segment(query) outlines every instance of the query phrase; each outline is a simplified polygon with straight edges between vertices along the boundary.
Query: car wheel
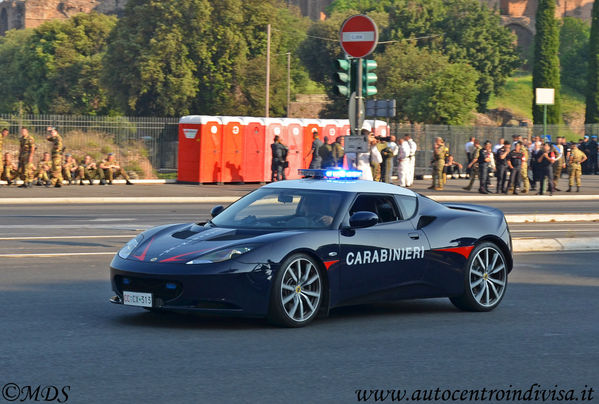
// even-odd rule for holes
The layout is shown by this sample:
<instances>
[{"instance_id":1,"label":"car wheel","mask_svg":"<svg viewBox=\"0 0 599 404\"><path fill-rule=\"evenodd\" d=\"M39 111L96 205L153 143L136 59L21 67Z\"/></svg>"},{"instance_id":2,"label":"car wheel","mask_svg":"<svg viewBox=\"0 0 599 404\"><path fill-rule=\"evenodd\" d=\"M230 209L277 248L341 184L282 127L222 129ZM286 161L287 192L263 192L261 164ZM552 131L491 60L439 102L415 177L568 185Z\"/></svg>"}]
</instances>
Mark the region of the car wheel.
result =
<instances>
[{"instance_id":1,"label":"car wheel","mask_svg":"<svg viewBox=\"0 0 599 404\"><path fill-rule=\"evenodd\" d=\"M284 261L273 282L269 320L276 324L291 327L303 327L315 319L322 303L323 297L323 281L321 272L317 263L312 257L304 254L294 254Z\"/></svg>"},{"instance_id":2,"label":"car wheel","mask_svg":"<svg viewBox=\"0 0 599 404\"><path fill-rule=\"evenodd\" d=\"M494 244L489 242L485 242L477 246L473 251L467 263L464 273L465 277L464 294L460 296L450 298L451 302L460 309L467 311L489 311L498 306L504 296L508 281L508 276L506 262L504 255L500 248Z\"/></svg>"}]
</instances>

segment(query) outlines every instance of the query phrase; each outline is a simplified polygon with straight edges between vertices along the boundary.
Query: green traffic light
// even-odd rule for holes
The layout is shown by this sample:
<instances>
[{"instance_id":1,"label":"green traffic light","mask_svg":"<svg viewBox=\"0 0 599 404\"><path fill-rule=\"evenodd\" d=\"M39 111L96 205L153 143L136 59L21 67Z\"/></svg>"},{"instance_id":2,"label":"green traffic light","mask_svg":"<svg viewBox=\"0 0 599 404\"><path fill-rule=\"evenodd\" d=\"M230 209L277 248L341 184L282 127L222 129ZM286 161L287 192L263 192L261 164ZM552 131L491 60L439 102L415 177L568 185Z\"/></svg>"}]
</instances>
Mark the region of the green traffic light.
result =
<instances>
[{"instance_id":1,"label":"green traffic light","mask_svg":"<svg viewBox=\"0 0 599 404\"><path fill-rule=\"evenodd\" d=\"M346 59L337 59L335 62L335 66L339 71L334 74L334 80L336 84L333 90L334 94L342 96L349 97L352 91L352 65L350 61Z\"/></svg>"},{"instance_id":2,"label":"green traffic light","mask_svg":"<svg viewBox=\"0 0 599 404\"><path fill-rule=\"evenodd\" d=\"M374 85L378 78L376 74L371 71L376 69L378 65L375 60L363 60L362 63L363 70L362 81L362 96L372 96L377 94L378 92L377 88Z\"/></svg>"}]
</instances>

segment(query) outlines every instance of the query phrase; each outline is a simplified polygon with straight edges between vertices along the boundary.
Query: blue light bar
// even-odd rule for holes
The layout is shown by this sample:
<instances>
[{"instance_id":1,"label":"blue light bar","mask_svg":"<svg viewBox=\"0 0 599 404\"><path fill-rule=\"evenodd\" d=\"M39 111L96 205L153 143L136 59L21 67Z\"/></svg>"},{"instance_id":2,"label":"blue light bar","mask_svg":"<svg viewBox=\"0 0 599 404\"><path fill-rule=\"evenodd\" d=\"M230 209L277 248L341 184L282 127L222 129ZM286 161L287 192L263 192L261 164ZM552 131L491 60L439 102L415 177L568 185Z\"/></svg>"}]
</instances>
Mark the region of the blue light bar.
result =
<instances>
[{"instance_id":1,"label":"blue light bar","mask_svg":"<svg viewBox=\"0 0 599 404\"><path fill-rule=\"evenodd\" d=\"M325 179L339 179L352 180L359 179L362 175L362 171L356 170L346 170L338 168L334 168L330 169L300 169L299 172L300 175L306 178Z\"/></svg>"},{"instance_id":2,"label":"blue light bar","mask_svg":"<svg viewBox=\"0 0 599 404\"><path fill-rule=\"evenodd\" d=\"M174 283L168 282L170 283L166 283L165 288L171 290L175 290L177 287L178 286Z\"/></svg>"}]
</instances>

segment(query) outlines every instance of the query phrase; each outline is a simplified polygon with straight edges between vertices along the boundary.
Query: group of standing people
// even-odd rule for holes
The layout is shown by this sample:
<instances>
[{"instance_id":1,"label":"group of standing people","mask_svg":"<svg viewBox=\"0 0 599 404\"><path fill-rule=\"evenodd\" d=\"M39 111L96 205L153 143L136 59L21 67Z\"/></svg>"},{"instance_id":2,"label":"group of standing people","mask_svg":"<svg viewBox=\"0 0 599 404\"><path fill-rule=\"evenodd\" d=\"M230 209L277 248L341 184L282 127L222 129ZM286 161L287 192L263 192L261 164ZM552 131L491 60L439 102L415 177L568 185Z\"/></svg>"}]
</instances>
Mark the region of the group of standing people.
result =
<instances>
[{"instance_id":1,"label":"group of standing people","mask_svg":"<svg viewBox=\"0 0 599 404\"><path fill-rule=\"evenodd\" d=\"M416 152L417 146L408 133L397 140L396 136L383 137L377 136L371 131L363 128L360 134L368 139L369 149L368 153L348 153L346 159L346 166L353 169L362 170L362 179L391 183L393 175L396 173L400 187L409 187L413 185ZM311 155L312 159L309 168L314 169L337 167L343 167L345 154L342 135L330 144L329 140L325 135L324 142L320 140L318 132L314 132L312 147L310 153L307 157Z\"/></svg>"},{"instance_id":2,"label":"group of standing people","mask_svg":"<svg viewBox=\"0 0 599 404\"><path fill-rule=\"evenodd\" d=\"M471 138L465 146L468 160L467 168L470 175L470 183L463 189L470 190L478 176L479 180L479 192L483 194L491 193L490 188L491 181L489 174L493 172L496 178L496 186L495 193L507 193L511 190L514 194L518 194L518 188L523 194L538 189L538 194L542 196L546 190L551 196L555 191L559 191L558 182L564 169L568 169L569 179L569 186L566 192L572 192L576 184L576 191L580 192L581 180L581 166L588 158L579 148L577 143L567 143L565 137L557 137L556 143L543 142L540 136L533 137L532 141L519 135L513 135L512 143L502 138L494 147L490 141L485 141L482 146L477 139Z\"/></svg>"},{"instance_id":3,"label":"group of standing people","mask_svg":"<svg viewBox=\"0 0 599 404\"><path fill-rule=\"evenodd\" d=\"M95 178L99 179L101 185L111 184L114 177L122 176L128 185L133 185L126 171L122 169L111 152L101 163L96 164L90 155L86 155L79 165L70 154L64 154L65 149L62 137L55 127L48 127L46 140L51 143L51 152L44 152L36 168L34 161L34 156L36 148L35 140L27 128L22 128L19 140L19 149L17 162L13 161L13 156L10 152L2 153L3 140L9 135L8 128L3 129L0 135L0 154L2 154L2 160L0 164L0 179L6 181L10 187L18 178L23 181L19 188L30 188L34 185L61 187L66 179L69 185L75 183L78 179L80 185L84 185L83 181L87 180L91 186Z\"/></svg>"}]
</instances>

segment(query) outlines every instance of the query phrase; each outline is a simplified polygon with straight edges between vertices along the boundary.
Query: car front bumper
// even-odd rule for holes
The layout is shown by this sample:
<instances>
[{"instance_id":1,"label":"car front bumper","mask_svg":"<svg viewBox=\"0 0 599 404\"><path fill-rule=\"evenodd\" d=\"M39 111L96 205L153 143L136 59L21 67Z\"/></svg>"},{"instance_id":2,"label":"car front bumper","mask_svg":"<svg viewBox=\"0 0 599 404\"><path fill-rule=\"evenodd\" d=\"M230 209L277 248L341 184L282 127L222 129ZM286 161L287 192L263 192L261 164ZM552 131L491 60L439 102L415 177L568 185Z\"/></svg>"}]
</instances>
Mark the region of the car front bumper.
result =
<instances>
[{"instance_id":1,"label":"car front bumper","mask_svg":"<svg viewBox=\"0 0 599 404\"><path fill-rule=\"evenodd\" d=\"M268 312L273 271L270 264L248 264L231 261L220 263L196 265L188 265L179 263L171 264L159 264L126 260L116 256L110 266L110 274L112 289L116 294L110 301L117 304L123 304L123 291L152 294L152 309L202 312L206 313L264 317Z\"/></svg>"}]
</instances>

